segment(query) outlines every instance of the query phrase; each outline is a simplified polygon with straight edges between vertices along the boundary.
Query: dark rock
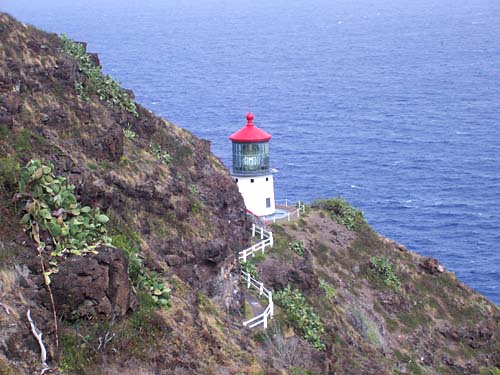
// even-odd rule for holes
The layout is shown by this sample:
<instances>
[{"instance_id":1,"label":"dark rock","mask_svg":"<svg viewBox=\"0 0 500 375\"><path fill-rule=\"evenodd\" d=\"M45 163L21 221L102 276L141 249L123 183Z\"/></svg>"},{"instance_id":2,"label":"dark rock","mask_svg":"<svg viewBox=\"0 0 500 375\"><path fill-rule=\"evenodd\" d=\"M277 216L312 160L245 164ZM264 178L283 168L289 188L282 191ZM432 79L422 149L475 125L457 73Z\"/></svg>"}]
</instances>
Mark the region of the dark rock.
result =
<instances>
[{"instance_id":1,"label":"dark rock","mask_svg":"<svg viewBox=\"0 0 500 375\"><path fill-rule=\"evenodd\" d=\"M420 265L421 268L428 273L433 274L439 274L444 272L445 270L443 266L434 258L430 257L424 259L424 260Z\"/></svg>"},{"instance_id":2,"label":"dark rock","mask_svg":"<svg viewBox=\"0 0 500 375\"><path fill-rule=\"evenodd\" d=\"M165 258L166 261L169 266L178 266L184 264L185 264L185 260L181 258L181 257L177 255L172 254L170 255L166 255Z\"/></svg>"},{"instance_id":3,"label":"dark rock","mask_svg":"<svg viewBox=\"0 0 500 375\"><path fill-rule=\"evenodd\" d=\"M63 261L59 266L59 273L52 275L52 289L59 315L69 320L102 316L124 316L131 306L131 290L127 272L127 261L122 251L110 248L99 248L99 255L73 256Z\"/></svg>"},{"instance_id":4,"label":"dark rock","mask_svg":"<svg viewBox=\"0 0 500 375\"><path fill-rule=\"evenodd\" d=\"M81 140L86 154L90 155L99 161L110 161L115 162L120 160L121 156L123 156L123 147L124 137L121 128L117 127L108 131L102 136L89 140Z\"/></svg>"},{"instance_id":5,"label":"dark rock","mask_svg":"<svg viewBox=\"0 0 500 375\"><path fill-rule=\"evenodd\" d=\"M95 66L99 67L101 66L99 58L97 53L88 53L89 56L91 61L92 61Z\"/></svg>"},{"instance_id":6,"label":"dark rock","mask_svg":"<svg viewBox=\"0 0 500 375\"><path fill-rule=\"evenodd\" d=\"M317 278L309 267L303 262L297 262L292 265L280 262L274 259L265 259L261 264L262 269L261 274L262 281L273 289L278 290L286 288L289 283L294 287L303 290L315 290L318 286L318 282Z\"/></svg>"},{"instance_id":7,"label":"dark rock","mask_svg":"<svg viewBox=\"0 0 500 375\"><path fill-rule=\"evenodd\" d=\"M133 91L128 89L124 89L124 90L131 98L132 99L134 100L135 99L135 95Z\"/></svg>"}]
</instances>

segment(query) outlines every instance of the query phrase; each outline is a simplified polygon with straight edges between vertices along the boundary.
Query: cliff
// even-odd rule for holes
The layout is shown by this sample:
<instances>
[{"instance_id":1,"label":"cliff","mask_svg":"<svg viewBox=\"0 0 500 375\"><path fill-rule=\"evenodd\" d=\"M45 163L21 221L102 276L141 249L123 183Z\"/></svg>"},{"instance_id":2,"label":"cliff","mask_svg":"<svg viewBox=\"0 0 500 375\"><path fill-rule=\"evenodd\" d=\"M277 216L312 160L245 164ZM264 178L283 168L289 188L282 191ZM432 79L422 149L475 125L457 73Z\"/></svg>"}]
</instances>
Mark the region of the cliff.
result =
<instances>
[{"instance_id":1,"label":"cliff","mask_svg":"<svg viewBox=\"0 0 500 375\"><path fill-rule=\"evenodd\" d=\"M29 374L41 371L40 348L27 316L28 310L43 340L51 373L78 374L451 374L495 373L500 365L500 313L498 308L457 280L435 260L424 258L373 232L359 213L336 201L323 201L295 222L274 225L275 245L266 255L254 257L246 266L274 291L279 308L268 331L246 329L241 323L249 311L240 277L238 252L250 244L249 223L242 199L225 166L210 151L210 145L135 103L132 94L100 71L98 55L86 53L85 45L23 24L2 13L0 18L0 374Z\"/></svg>"}]
</instances>

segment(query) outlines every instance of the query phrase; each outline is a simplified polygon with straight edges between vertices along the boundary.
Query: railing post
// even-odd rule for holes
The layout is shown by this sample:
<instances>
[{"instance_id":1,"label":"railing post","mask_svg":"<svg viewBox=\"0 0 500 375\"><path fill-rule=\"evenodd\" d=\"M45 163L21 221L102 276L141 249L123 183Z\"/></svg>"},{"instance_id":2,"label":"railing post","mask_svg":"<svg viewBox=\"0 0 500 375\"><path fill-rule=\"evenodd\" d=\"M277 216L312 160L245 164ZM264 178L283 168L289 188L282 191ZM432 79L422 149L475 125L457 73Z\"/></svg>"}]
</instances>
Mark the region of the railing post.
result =
<instances>
[{"instance_id":1,"label":"railing post","mask_svg":"<svg viewBox=\"0 0 500 375\"><path fill-rule=\"evenodd\" d=\"M259 296L263 294L263 290L264 286L263 287L263 282L260 282L259 295Z\"/></svg>"},{"instance_id":2,"label":"railing post","mask_svg":"<svg viewBox=\"0 0 500 375\"><path fill-rule=\"evenodd\" d=\"M288 207L288 201L286 197L285 200L285 206Z\"/></svg>"},{"instance_id":3,"label":"railing post","mask_svg":"<svg viewBox=\"0 0 500 375\"><path fill-rule=\"evenodd\" d=\"M270 316L273 317L274 313L274 303L272 297L272 293L273 292L269 291L268 295L270 310Z\"/></svg>"},{"instance_id":4,"label":"railing post","mask_svg":"<svg viewBox=\"0 0 500 375\"><path fill-rule=\"evenodd\" d=\"M252 237L255 237L255 223L253 223L252 226Z\"/></svg>"},{"instance_id":5,"label":"railing post","mask_svg":"<svg viewBox=\"0 0 500 375\"><path fill-rule=\"evenodd\" d=\"M270 246L272 247L274 242L273 241L273 235L271 231L270 234Z\"/></svg>"},{"instance_id":6,"label":"railing post","mask_svg":"<svg viewBox=\"0 0 500 375\"><path fill-rule=\"evenodd\" d=\"M247 258L247 255L245 249L243 252L242 258L243 256L243 262L246 262Z\"/></svg>"},{"instance_id":7,"label":"railing post","mask_svg":"<svg viewBox=\"0 0 500 375\"><path fill-rule=\"evenodd\" d=\"M288 222L290 222L290 213L287 214Z\"/></svg>"},{"instance_id":8,"label":"railing post","mask_svg":"<svg viewBox=\"0 0 500 375\"><path fill-rule=\"evenodd\" d=\"M261 244L261 250L263 254L265 251L265 241L262 241Z\"/></svg>"},{"instance_id":9,"label":"railing post","mask_svg":"<svg viewBox=\"0 0 500 375\"><path fill-rule=\"evenodd\" d=\"M262 227L260 229L260 238L263 239L263 231L264 231Z\"/></svg>"},{"instance_id":10,"label":"railing post","mask_svg":"<svg viewBox=\"0 0 500 375\"><path fill-rule=\"evenodd\" d=\"M251 278L250 273L247 273L247 289L250 289L251 283Z\"/></svg>"}]
</instances>

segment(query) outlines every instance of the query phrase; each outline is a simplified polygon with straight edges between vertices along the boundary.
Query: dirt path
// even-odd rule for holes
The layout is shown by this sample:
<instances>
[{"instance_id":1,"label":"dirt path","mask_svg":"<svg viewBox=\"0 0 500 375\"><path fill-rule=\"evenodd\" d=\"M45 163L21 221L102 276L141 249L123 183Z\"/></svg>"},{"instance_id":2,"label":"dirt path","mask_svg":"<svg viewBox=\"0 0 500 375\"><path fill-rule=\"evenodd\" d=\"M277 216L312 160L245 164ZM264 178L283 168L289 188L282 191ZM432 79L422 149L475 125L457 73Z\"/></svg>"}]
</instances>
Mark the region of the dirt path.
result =
<instances>
[{"instance_id":1,"label":"dirt path","mask_svg":"<svg viewBox=\"0 0 500 375\"><path fill-rule=\"evenodd\" d=\"M247 292L244 293L245 297L245 300L248 302L252 309L253 315L253 317L257 316L263 313L265 309L265 308L261 303L258 298L251 294Z\"/></svg>"}]
</instances>

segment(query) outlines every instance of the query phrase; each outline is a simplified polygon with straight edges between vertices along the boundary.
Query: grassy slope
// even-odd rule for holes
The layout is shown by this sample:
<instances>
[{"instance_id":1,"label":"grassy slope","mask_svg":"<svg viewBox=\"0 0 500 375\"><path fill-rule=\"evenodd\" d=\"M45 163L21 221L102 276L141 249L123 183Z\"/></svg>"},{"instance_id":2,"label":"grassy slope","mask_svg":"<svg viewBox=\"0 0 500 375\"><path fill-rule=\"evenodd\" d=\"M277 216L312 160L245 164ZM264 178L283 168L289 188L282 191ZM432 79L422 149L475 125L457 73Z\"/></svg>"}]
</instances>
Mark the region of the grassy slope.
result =
<instances>
[{"instance_id":1,"label":"grassy slope","mask_svg":"<svg viewBox=\"0 0 500 375\"><path fill-rule=\"evenodd\" d=\"M297 363L305 368L317 368L323 372L380 374L384 373L407 374L469 374L500 365L500 313L499 308L463 284L436 262L433 267L428 267L429 259L408 251L405 247L378 235L362 220L354 232L332 220L327 211L313 210L296 222L274 226L275 246L266 258L258 258L255 262L263 280L276 289L282 288L284 283L290 283L292 287L301 290L324 324L327 332L321 337L327 348L323 354L324 367L319 369L313 357L302 356L302 361ZM389 278L370 265L375 257L389 261L393 266L394 277L400 282L400 286L385 281ZM304 242L304 256L298 256L290 245L296 241ZM283 311L278 320L285 321Z\"/></svg>"}]
</instances>

